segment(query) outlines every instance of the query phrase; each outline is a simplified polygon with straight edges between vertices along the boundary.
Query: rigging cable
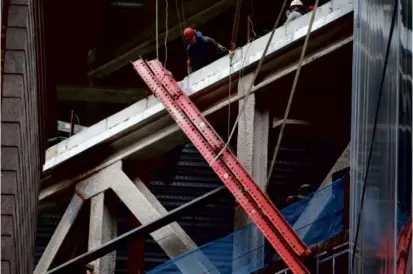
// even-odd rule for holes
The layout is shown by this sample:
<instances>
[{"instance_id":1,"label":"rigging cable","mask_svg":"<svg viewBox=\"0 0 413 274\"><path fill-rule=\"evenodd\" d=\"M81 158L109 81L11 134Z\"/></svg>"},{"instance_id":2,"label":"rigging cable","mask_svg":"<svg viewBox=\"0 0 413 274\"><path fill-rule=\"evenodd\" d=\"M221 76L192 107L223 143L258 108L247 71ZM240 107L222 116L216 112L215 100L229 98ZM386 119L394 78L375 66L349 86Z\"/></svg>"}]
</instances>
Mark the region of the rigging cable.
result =
<instances>
[{"instance_id":1,"label":"rigging cable","mask_svg":"<svg viewBox=\"0 0 413 274\"><path fill-rule=\"evenodd\" d=\"M186 24L186 20L184 6L183 0L179 1L181 2L181 5L182 17L184 24Z\"/></svg>"},{"instance_id":2,"label":"rigging cable","mask_svg":"<svg viewBox=\"0 0 413 274\"><path fill-rule=\"evenodd\" d=\"M245 70L244 66L246 59L248 53L253 41L254 41L257 36L255 32L253 23L251 18L253 17L254 13L253 0L250 0L250 3L251 13L247 18L247 37L248 41L247 42L248 46L244 54L241 51L241 58L242 62L241 63L241 67L238 74L238 79L240 79L244 76L244 72ZM241 87L240 86L243 95L245 91L245 89L243 85L242 84ZM253 36L252 38L250 34L252 31ZM229 99L229 105L231 102L229 97ZM245 120L248 117L244 116ZM228 124L230 127L230 120ZM229 132L228 135L230 134Z\"/></svg>"},{"instance_id":3,"label":"rigging cable","mask_svg":"<svg viewBox=\"0 0 413 274\"><path fill-rule=\"evenodd\" d=\"M393 11L388 39L383 67L376 108L371 141L366 166L366 170L363 182L361 197L360 206L359 210L357 214L357 225L352 250L351 269L350 273L354 273L355 251L359 235L361 219L363 210L366 192L367 185L368 181L367 180L370 169L370 164L372 156L374 140L375 138L377 127L378 118L381 100L383 92L384 85L386 72L389 56L392 38L395 25L396 17L398 6L398 0L394 0L394 7Z\"/></svg>"},{"instance_id":4,"label":"rigging cable","mask_svg":"<svg viewBox=\"0 0 413 274\"><path fill-rule=\"evenodd\" d=\"M233 24L231 40L229 48L229 72L228 81L229 79L228 88L228 112L227 117L228 131L227 135L228 137L227 142L229 143L230 141L230 137L231 107L231 103L232 81L232 64L234 53L236 49L236 44L239 25L239 21L240 13L242 5L242 0L237 0L235 11L234 20Z\"/></svg>"},{"instance_id":5,"label":"rigging cable","mask_svg":"<svg viewBox=\"0 0 413 274\"><path fill-rule=\"evenodd\" d=\"M229 137L226 143L219 153L217 155L212 163L212 164L221 156L223 152L227 149L232 137L233 137L234 133L239 121L240 117L245 110L246 105L248 96L252 91L253 85L261 69L263 62L268 51L269 47L274 35L276 30L280 23L283 12L285 9L287 5L288 0L284 0L282 7L279 13L268 40L267 41L265 48L260 60L254 73L253 78L251 81L246 94L244 97L245 98L240 111L239 112L235 121Z\"/></svg>"},{"instance_id":6,"label":"rigging cable","mask_svg":"<svg viewBox=\"0 0 413 274\"><path fill-rule=\"evenodd\" d=\"M158 16L159 10L159 0L156 0L156 8L155 6L156 12L156 17L155 21L156 27L155 25L156 31L156 57L159 61L159 20Z\"/></svg>"},{"instance_id":7,"label":"rigging cable","mask_svg":"<svg viewBox=\"0 0 413 274\"><path fill-rule=\"evenodd\" d=\"M177 16L178 17L179 25L181 31L181 35L180 35L183 41L185 47L185 39L183 35L184 30L183 27L181 18L179 9L178 4L178 0L175 0L175 4Z\"/></svg>"},{"instance_id":8,"label":"rigging cable","mask_svg":"<svg viewBox=\"0 0 413 274\"><path fill-rule=\"evenodd\" d=\"M182 21L183 18L184 23L185 23L184 15L183 14L184 10L183 3L181 0L182 8L182 17L183 17L181 20L181 17L178 5L178 0L175 0L175 4L177 15L179 22L180 29L181 31L181 35L180 35L182 39L183 43L184 50L187 57L187 60L189 60L189 56L186 45L186 41L183 33L184 31ZM189 73L187 69L187 74L189 80Z\"/></svg>"},{"instance_id":9,"label":"rigging cable","mask_svg":"<svg viewBox=\"0 0 413 274\"><path fill-rule=\"evenodd\" d=\"M239 23L241 9L243 0L237 0L234 18L232 33L230 46L230 50L233 51L236 49L236 44L238 35Z\"/></svg>"},{"instance_id":10,"label":"rigging cable","mask_svg":"<svg viewBox=\"0 0 413 274\"><path fill-rule=\"evenodd\" d=\"M168 42L168 6L169 8L168 0L165 0L166 7L165 8L165 38L164 43L165 51L164 68L166 68L166 66L168 55L167 40Z\"/></svg>"},{"instance_id":11,"label":"rigging cable","mask_svg":"<svg viewBox=\"0 0 413 274\"><path fill-rule=\"evenodd\" d=\"M271 162L270 168L268 174L266 186L269 183L275 164L278 153L281 143L287 120L290 110L295 93L303 62L307 47L308 47L308 42L311 35L312 26L314 22L317 9L319 4L319 0L316 0L315 3L314 8L312 12L308 28L303 47L301 53L294 79L289 98L281 126L274 152Z\"/></svg>"}]
</instances>

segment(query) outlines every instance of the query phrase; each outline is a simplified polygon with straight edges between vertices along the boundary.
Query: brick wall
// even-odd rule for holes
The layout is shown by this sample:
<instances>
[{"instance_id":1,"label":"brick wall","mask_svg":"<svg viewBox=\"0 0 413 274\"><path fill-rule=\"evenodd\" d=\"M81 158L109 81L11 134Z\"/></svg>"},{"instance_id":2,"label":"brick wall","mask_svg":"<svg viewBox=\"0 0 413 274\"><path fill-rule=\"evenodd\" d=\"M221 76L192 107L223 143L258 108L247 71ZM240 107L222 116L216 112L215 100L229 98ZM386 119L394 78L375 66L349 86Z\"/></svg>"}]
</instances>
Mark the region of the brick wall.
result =
<instances>
[{"instance_id":1,"label":"brick wall","mask_svg":"<svg viewBox=\"0 0 413 274\"><path fill-rule=\"evenodd\" d=\"M2 23L2 52L1 127L1 272L6 274L11 273L32 273L38 195L43 157L45 132L39 116L43 118L44 109L38 108L43 99L44 84L36 74L39 68L38 57L39 38L35 33L34 23L36 16L33 8L35 3L30 0L9 0L3 2L2 18L6 19Z\"/></svg>"}]
</instances>

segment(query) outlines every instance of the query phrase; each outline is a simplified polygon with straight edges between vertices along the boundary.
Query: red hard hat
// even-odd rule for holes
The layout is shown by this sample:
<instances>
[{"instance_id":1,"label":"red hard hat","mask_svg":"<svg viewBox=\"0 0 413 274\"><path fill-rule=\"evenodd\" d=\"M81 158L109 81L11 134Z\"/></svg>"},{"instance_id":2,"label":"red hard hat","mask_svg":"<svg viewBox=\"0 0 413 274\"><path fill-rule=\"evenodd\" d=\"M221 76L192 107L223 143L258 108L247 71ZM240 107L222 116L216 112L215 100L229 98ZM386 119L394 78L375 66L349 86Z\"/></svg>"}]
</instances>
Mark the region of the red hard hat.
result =
<instances>
[{"instance_id":1,"label":"red hard hat","mask_svg":"<svg viewBox=\"0 0 413 274\"><path fill-rule=\"evenodd\" d=\"M195 36L195 30L191 28L186 28L184 31L184 36L186 39L190 39Z\"/></svg>"}]
</instances>

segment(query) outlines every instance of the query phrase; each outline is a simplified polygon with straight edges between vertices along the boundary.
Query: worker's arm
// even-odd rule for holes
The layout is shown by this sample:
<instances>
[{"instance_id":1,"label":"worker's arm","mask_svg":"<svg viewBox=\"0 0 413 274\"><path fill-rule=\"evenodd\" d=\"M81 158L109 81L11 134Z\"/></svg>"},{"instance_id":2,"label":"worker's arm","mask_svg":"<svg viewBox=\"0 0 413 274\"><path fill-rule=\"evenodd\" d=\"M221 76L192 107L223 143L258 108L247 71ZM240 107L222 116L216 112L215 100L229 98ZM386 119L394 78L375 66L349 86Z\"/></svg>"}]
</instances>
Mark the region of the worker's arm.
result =
<instances>
[{"instance_id":1,"label":"worker's arm","mask_svg":"<svg viewBox=\"0 0 413 274\"><path fill-rule=\"evenodd\" d=\"M205 41L210 43L214 44L218 52L219 53L223 52L227 52L227 49L221 45L212 38L208 37L204 37Z\"/></svg>"},{"instance_id":2,"label":"worker's arm","mask_svg":"<svg viewBox=\"0 0 413 274\"><path fill-rule=\"evenodd\" d=\"M302 14L296 11L293 11L289 13L287 17L287 19L285 23L291 22L292 21L296 19L297 18L302 16Z\"/></svg>"}]
</instances>

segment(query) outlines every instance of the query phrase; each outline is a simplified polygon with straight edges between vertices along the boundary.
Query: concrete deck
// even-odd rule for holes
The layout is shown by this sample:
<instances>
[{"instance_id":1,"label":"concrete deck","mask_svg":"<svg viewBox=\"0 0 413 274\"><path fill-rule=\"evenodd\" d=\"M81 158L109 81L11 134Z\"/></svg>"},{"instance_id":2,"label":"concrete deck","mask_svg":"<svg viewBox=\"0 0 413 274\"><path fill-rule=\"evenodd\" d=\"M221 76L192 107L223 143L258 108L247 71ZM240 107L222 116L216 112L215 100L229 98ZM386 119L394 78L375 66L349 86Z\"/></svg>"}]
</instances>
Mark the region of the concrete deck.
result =
<instances>
[{"instance_id":1,"label":"concrete deck","mask_svg":"<svg viewBox=\"0 0 413 274\"><path fill-rule=\"evenodd\" d=\"M162 104L155 97L151 96L147 99L144 99L84 130L68 139L50 148L46 152L46 162L43 168L43 172L50 172L56 167L91 148L104 143L109 143L115 141L129 133L136 131L167 114ZM230 73L229 66L229 57L227 56L220 59L206 67L183 79L179 84L185 90L188 95L193 96L206 90L212 89L227 79ZM268 51L267 56L268 59L282 49L297 41L305 36L308 28L308 22L311 14L309 13L288 24L277 29ZM238 50L235 54L231 73L235 76L242 68L253 67L257 64L263 53L264 48L269 38L269 33ZM327 25L352 12L353 8L352 0L333 0L318 9L312 31L315 32Z\"/></svg>"}]
</instances>

